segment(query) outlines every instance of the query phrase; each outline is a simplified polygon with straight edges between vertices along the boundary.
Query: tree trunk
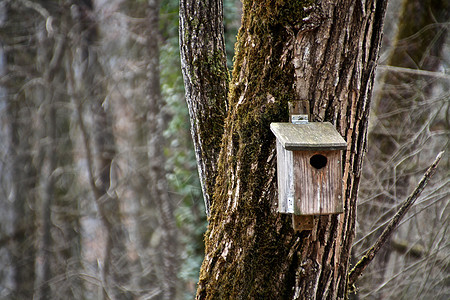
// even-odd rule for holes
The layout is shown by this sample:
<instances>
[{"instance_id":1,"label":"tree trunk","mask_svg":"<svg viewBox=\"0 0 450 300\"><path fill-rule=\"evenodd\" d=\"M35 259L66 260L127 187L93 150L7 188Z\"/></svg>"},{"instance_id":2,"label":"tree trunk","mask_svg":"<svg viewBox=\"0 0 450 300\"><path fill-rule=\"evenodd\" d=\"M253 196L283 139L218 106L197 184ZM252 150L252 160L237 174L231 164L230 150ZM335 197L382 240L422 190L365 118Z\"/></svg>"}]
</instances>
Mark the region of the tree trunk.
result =
<instances>
[{"instance_id":1,"label":"tree trunk","mask_svg":"<svg viewBox=\"0 0 450 300\"><path fill-rule=\"evenodd\" d=\"M382 86L374 104L374 125L369 136L369 142L374 146L371 152L373 167L385 174L375 174L383 183L383 190L387 190L389 195L383 201L393 202L397 199L403 199L408 193L409 180L413 169L415 160L405 160L404 157L415 151L420 143L420 132L422 127L430 121L430 106L424 103L430 97L435 80L430 84L418 76L400 72L387 72L382 80ZM448 21L449 5L447 1L425 1L405 0L400 18L399 28L393 50L388 61L388 65L397 67L424 70L434 72L439 68L441 61L441 56L448 29L442 23ZM397 166L393 169L386 166ZM426 31L421 34L422 29Z\"/></svg>"},{"instance_id":2,"label":"tree trunk","mask_svg":"<svg viewBox=\"0 0 450 300\"><path fill-rule=\"evenodd\" d=\"M18 299L33 297L33 288L36 276L35 269L37 250L35 246L36 232L36 213L33 208L36 206L36 197L34 192L37 186L37 171L33 162L30 150L34 132L30 131L32 127L31 120L28 109L24 109L19 103L23 103L28 102L25 96L18 94L18 90L8 88L9 97L7 113L9 120L9 143L11 179L10 193L13 204L13 231L17 233L9 248L12 258L12 263L14 275L13 279L14 289L11 296Z\"/></svg>"},{"instance_id":3,"label":"tree trunk","mask_svg":"<svg viewBox=\"0 0 450 300\"><path fill-rule=\"evenodd\" d=\"M226 64L226 58L222 20L223 16L222 0L195 1L189 0L180 0L180 40L181 62L185 88L191 123L191 130L198 166L199 176L205 202L206 213L209 217L217 172L217 162L219 155L227 106L227 94L228 72Z\"/></svg>"},{"instance_id":4,"label":"tree trunk","mask_svg":"<svg viewBox=\"0 0 450 300\"><path fill-rule=\"evenodd\" d=\"M57 150L60 142L58 135L58 111L57 107L61 98L61 91L60 86L64 85L64 75L61 71L62 60L65 47L65 39L64 35L58 34L55 39L52 33L48 38L44 23L43 17L37 25L36 33L38 46L37 69L42 71L43 85L38 88L36 95L41 97L43 112L41 116L42 130L42 140L47 139L47 143L42 143L43 152L45 157L45 163L47 167L43 171L42 178L44 182L43 196L41 207L40 217L42 226L42 236L40 240L40 261L38 265L40 271L39 273L36 296L37 299L47 299L52 297L51 280L57 268L55 257L54 249L58 242L52 237L53 219L52 208L58 197L57 192L58 188L57 183L57 171L58 165L61 161ZM62 24L52 24L59 27ZM64 118L64 113L59 115ZM65 196L61 192L59 196Z\"/></svg>"},{"instance_id":5,"label":"tree trunk","mask_svg":"<svg viewBox=\"0 0 450 300\"><path fill-rule=\"evenodd\" d=\"M149 198L155 202L159 216L159 221L161 229L161 247L159 247L162 259L162 269L163 273L162 284L162 299L170 300L175 298L176 293L178 264L177 234L174 216L174 208L168 192L168 185L165 168L166 164L166 159L164 153L165 140L163 134L165 127L164 121L163 102L160 85L159 42L160 37L159 30L159 16L160 2L157 0L149 1L149 5L147 9L148 30L147 35L147 49L148 53L147 76L147 90L148 112L147 116L148 128L148 139L147 143L149 156L151 157L149 165L150 180L148 184L151 195Z\"/></svg>"},{"instance_id":6,"label":"tree trunk","mask_svg":"<svg viewBox=\"0 0 450 300\"><path fill-rule=\"evenodd\" d=\"M34 129L33 119L35 116L33 112L37 105L29 90L23 86L34 78L33 69L28 68L36 59L36 49L33 40L35 28L23 24L24 16L34 19L33 14L16 2L3 3L2 20L0 38L4 52L3 67L7 70L1 70L8 76L2 76L2 86L6 103L5 115L7 131L7 139L1 142L7 149L6 169L2 174L11 174L3 177L2 181L6 179L7 187L3 194L8 196L8 202L12 203L10 212L12 225L2 223L2 227L11 229L11 242L7 245L9 254L11 258L12 278L12 284L9 296L15 299L32 299L36 276L35 267L37 255L36 240L37 226L35 210L38 198L37 194L39 166L33 158L33 147L36 142L36 133ZM17 40L18 36L23 38Z\"/></svg>"},{"instance_id":7,"label":"tree trunk","mask_svg":"<svg viewBox=\"0 0 450 300\"><path fill-rule=\"evenodd\" d=\"M31 148L30 143L33 133L28 130L32 127L30 116L24 117L29 113L19 106L17 101L26 101L24 97L20 96L12 100L11 98L8 107L8 113L10 118L10 144L11 192L13 204L13 229L17 234L10 247L14 276L14 290L12 294L16 299L25 298L32 298L36 275L35 270L35 266L37 254L36 243L36 213L33 208L36 206L36 198L33 191L35 191L37 186L37 171L32 161L32 156L29 150Z\"/></svg>"},{"instance_id":8,"label":"tree trunk","mask_svg":"<svg viewBox=\"0 0 450 300\"><path fill-rule=\"evenodd\" d=\"M371 91L383 24L386 1L344 2L336 4L332 1L325 1L318 5L278 1L244 1L242 24L238 37L233 75L230 85L228 115L226 119L208 230L206 234L206 252L200 275L197 299L337 299L346 297L348 264L354 234L357 194L363 155L366 149L366 133ZM275 204L277 196L275 166L276 162L275 141L269 129L270 122L288 121L288 101L309 100L312 121L330 121L348 142L347 151L343 154L344 168L343 189L345 210L344 214L317 217L317 224L311 232L296 233L292 230L290 216L278 214ZM182 49L188 45L185 40L189 38L181 26L184 36ZM185 85L190 84L189 74L185 74ZM196 11L200 21L202 12ZM195 105L207 105L203 102ZM207 181L215 179L206 177Z\"/></svg>"},{"instance_id":9,"label":"tree trunk","mask_svg":"<svg viewBox=\"0 0 450 300\"><path fill-rule=\"evenodd\" d=\"M94 9L92 0L87 0L78 2L77 13L79 30L81 61L82 68L81 93L91 105L93 121L93 136L95 153L90 150L90 141L86 139L86 152L88 156L96 156L87 158L90 163L90 181L100 218L106 232L106 241L104 258L102 268L102 275L104 283L103 299L113 298L132 299L132 293L127 286L131 275L129 258L127 254L128 232L123 224L120 201L111 183L112 165L116 154L115 143L112 125L112 116L107 101L107 93L104 76L104 71L100 62L96 43L99 41L98 25L94 17ZM82 113L79 112L81 124ZM97 173L93 170L95 164ZM85 129L84 135L88 135Z\"/></svg>"}]
</instances>

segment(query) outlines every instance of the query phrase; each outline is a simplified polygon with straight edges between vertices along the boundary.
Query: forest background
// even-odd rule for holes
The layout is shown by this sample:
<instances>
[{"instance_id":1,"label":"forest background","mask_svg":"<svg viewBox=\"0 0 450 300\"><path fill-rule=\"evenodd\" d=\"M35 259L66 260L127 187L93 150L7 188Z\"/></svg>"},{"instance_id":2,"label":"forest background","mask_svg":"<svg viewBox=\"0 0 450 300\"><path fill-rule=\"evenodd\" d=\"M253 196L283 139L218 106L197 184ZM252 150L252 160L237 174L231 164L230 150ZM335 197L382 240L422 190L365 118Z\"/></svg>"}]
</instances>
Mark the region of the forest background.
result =
<instances>
[{"instance_id":1,"label":"forest background","mask_svg":"<svg viewBox=\"0 0 450 300\"><path fill-rule=\"evenodd\" d=\"M91 299L96 298L191 299L195 293L198 274L203 257L203 237L207 224L204 204L189 129L189 116L185 102L178 41L178 1L99 0L60 1L1 0L0 8L0 299ZM449 23L446 1L432 1L394 0L388 5L384 36L373 97L368 146L359 196L357 235L352 254L355 262L367 250L401 202L412 190L423 172L439 151L447 148L449 134L450 52L447 36ZM354 299L431 298L446 299L450 296L448 227L449 203L449 161L446 155L432 181L388 243L358 283L359 290ZM240 1L228 0L223 2L228 65L231 69L235 38L240 22L241 6Z\"/></svg>"}]
</instances>

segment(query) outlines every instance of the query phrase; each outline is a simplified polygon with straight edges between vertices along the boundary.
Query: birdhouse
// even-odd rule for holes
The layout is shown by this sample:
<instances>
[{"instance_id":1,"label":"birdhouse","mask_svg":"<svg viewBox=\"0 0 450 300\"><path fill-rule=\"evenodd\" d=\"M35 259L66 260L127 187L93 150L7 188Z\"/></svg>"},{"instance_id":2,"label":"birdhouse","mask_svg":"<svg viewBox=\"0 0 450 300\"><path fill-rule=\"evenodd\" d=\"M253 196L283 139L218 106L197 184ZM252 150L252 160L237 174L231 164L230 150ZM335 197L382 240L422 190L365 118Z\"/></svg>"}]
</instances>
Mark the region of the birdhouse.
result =
<instances>
[{"instance_id":1,"label":"birdhouse","mask_svg":"<svg viewBox=\"0 0 450 300\"><path fill-rule=\"evenodd\" d=\"M303 124L281 123L273 123L269 126L276 137L277 155L278 209L280 213L288 213L296 215L316 215L337 214L343 212L342 188L342 171L341 150L346 149L346 142L332 124L327 122L312 122Z\"/></svg>"}]
</instances>

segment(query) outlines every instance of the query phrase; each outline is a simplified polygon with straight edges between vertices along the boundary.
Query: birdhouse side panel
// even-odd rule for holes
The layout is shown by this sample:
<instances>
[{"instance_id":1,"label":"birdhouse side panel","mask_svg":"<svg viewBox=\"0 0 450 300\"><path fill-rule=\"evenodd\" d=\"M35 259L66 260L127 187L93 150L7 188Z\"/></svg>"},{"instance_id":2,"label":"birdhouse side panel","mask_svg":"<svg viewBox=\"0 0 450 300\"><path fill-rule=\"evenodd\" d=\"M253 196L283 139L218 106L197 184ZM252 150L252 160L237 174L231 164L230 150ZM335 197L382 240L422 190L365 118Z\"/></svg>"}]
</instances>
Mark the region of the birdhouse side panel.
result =
<instances>
[{"instance_id":1,"label":"birdhouse side panel","mask_svg":"<svg viewBox=\"0 0 450 300\"><path fill-rule=\"evenodd\" d=\"M292 152L285 149L279 141L277 141L277 172L278 194L278 211L281 213L294 213L294 195L293 162L293 156Z\"/></svg>"},{"instance_id":2,"label":"birdhouse side panel","mask_svg":"<svg viewBox=\"0 0 450 300\"><path fill-rule=\"evenodd\" d=\"M333 214L342 212L342 182L341 155L340 150L334 150L332 151L293 151L294 175L295 179L294 184L295 193L294 210L294 214L305 215L310 215ZM318 162L314 161L318 158Z\"/></svg>"}]
</instances>

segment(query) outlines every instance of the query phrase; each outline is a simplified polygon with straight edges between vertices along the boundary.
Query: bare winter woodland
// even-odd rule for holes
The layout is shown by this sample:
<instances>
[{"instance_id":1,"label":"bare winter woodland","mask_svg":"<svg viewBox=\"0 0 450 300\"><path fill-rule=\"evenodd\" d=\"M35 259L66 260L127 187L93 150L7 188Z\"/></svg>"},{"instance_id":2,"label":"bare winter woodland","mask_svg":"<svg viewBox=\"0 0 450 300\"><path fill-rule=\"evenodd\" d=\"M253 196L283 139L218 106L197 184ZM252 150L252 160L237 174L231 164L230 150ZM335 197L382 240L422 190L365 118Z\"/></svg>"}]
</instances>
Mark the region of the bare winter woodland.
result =
<instances>
[{"instance_id":1,"label":"bare winter woodland","mask_svg":"<svg viewBox=\"0 0 450 300\"><path fill-rule=\"evenodd\" d=\"M178 30L179 2L170 0L52 0L0 0L0 299L191 299L195 296L204 247L203 235L208 225L190 132L190 122L181 72ZM372 100L367 138L369 142L359 187L357 224L351 263L356 263L377 238L402 201L412 192L423 173L439 152L448 148L450 117L450 83L449 4L445 1L392 0L388 5ZM359 291L350 299L450 299L449 237L450 165L446 152L433 178L394 234L356 284ZM241 3L235 0L225 0L223 4L227 65L231 69L235 38L240 25Z\"/></svg>"}]
</instances>

